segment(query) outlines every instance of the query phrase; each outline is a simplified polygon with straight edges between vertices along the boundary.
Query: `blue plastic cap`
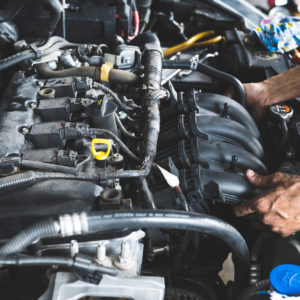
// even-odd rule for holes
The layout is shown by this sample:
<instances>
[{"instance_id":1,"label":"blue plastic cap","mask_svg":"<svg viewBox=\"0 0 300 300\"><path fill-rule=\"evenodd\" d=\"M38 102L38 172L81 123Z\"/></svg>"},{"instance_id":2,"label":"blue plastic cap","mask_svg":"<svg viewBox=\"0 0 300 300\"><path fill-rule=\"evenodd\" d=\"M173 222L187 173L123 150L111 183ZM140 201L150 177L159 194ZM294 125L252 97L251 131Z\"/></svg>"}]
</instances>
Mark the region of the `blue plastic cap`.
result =
<instances>
[{"instance_id":1,"label":"blue plastic cap","mask_svg":"<svg viewBox=\"0 0 300 300\"><path fill-rule=\"evenodd\" d=\"M295 294L300 293L300 266L289 264L284 264L276 267L271 271L270 276L270 282L273 287L276 291L280 293L289 295L290 294Z\"/></svg>"}]
</instances>

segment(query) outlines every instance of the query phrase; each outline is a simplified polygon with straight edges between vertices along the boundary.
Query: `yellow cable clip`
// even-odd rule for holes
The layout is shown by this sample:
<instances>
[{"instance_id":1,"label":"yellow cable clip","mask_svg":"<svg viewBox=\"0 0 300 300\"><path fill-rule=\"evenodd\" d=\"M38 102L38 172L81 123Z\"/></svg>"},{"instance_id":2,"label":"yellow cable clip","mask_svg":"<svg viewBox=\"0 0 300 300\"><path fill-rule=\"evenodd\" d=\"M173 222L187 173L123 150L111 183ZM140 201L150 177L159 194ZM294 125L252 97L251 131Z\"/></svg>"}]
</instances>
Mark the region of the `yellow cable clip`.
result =
<instances>
[{"instance_id":1,"label":"yellow cable clip","mask_svg":"<svg viewBox=\"0 0 300 300\"><path fill-rule=\"evenodd\" d=\"M109 74L112 68L113 68L113 64L108 62L104 63L101 67L100 74L100 81L105 82L109 82Z\"/></svg>"},{"instance_id":2,"label":"yellow cable clip","mask_svg":"<svg viewBox=\"0 0 300 300\"><path fill-rule=\"evenodd\" d=\"M94 138L92 141L91 145L91 149L92 153L96 160L106 160L108 157L111 151L111 144L110 140L106 139L102 139ZM95 148L96 145L100 145L98 144L103 145L107 145L107 150L105 151L99 151L97 152Z\"/></svg>"}]
</instances>

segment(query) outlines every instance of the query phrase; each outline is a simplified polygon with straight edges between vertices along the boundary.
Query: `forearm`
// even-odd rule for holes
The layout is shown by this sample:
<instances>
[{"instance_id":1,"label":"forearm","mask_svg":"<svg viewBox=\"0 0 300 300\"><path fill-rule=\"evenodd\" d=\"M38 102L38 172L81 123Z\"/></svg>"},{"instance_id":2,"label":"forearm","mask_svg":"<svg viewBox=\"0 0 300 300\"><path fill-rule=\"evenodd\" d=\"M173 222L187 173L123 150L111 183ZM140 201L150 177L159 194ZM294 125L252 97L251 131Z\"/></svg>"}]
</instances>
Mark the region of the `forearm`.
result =
<instances>
[{"instance_id":1,"label":"forearm","mask_svg":"<svg viewBox=\"0 0 300 300\"><path fill-rule=\"evenodd\" d=\"M263 98L264 105L262 106L267 106L276 103L292 99L300 96L300 65L286 72L270 78L262 82L263 87L264 91L264 100Z\"/></svg>"}]
</instances>

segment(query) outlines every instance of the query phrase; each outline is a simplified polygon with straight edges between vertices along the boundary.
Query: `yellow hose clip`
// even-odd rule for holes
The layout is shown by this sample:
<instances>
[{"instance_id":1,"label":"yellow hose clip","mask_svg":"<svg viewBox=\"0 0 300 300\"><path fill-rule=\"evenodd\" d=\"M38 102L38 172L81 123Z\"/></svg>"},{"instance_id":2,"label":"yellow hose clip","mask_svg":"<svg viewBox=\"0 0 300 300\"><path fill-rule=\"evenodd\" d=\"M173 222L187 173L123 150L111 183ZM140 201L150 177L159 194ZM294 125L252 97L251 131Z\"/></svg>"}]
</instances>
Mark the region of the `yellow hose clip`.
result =
<instances>
[{"instance_id":1,"label":"yellow hose clip","mask_svg":"<svg viewBox=\"0 0 300 300\"><path fill-rule=\"evenodd\" d=\"M105 82L109 82L109 74L112 68L113 68L113 64L108 62L104 63L101 67L100 72L100 81Z\"/></svg>"},{"instance_id":2,"label":"yellow hose clip","mask_svg":"<svg viewBox=\"0 0 300 300\"><path fill-rule=\"evenodd\" d=\"M91 143L91 149L92 153L96 160L106 160L108 157L111 151L111 144L110 140L106 139L104 139L94 138ZM107 150L105 151L99 151L97 152L95 148L96 145L105 145L107 146Z\"/></svg>"}]
</instances>

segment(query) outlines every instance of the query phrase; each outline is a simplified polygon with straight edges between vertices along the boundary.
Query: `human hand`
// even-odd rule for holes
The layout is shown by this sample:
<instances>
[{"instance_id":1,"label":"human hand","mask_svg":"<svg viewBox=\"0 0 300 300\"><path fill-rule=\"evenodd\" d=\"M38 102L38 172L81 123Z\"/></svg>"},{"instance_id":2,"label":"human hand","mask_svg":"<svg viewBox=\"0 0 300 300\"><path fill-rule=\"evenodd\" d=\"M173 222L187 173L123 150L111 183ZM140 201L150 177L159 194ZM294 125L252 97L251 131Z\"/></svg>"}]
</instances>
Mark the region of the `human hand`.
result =
<instances>
[{"instance_id":1,"label":"human hand","mask_svg":"<svg viewBox=\"0 0 300 300\"><path fill-rule=\"evenodd\" d=\"M247 170L246 174L248 181L258 188L267 189L269 190L261 195L245 202L234 208L235 214L240 217L252 213L258 213L261 215L262 221L274 231L285 237L286 237L300 230L300 176L292 175L278 172L267 176L262 176L257 174L251 170Z\"/></svg>"},{"instance_id":2,"label":"human hand","mask_svg":"<svg viewBox=\"0 0 300 300\"><path fill-rule=\"evenodd\" d=\"M246 99L246 103L252 113L253 117L256 119L260 119L264 113L266 108L269 104L266 99L267 87L264 82L259 82L257 83L251 83L243 84L243 85L245 92ZM234 97L233 89L229 89L225 94L225 96L232 98Z\"/></svg>"}]
</instances>

